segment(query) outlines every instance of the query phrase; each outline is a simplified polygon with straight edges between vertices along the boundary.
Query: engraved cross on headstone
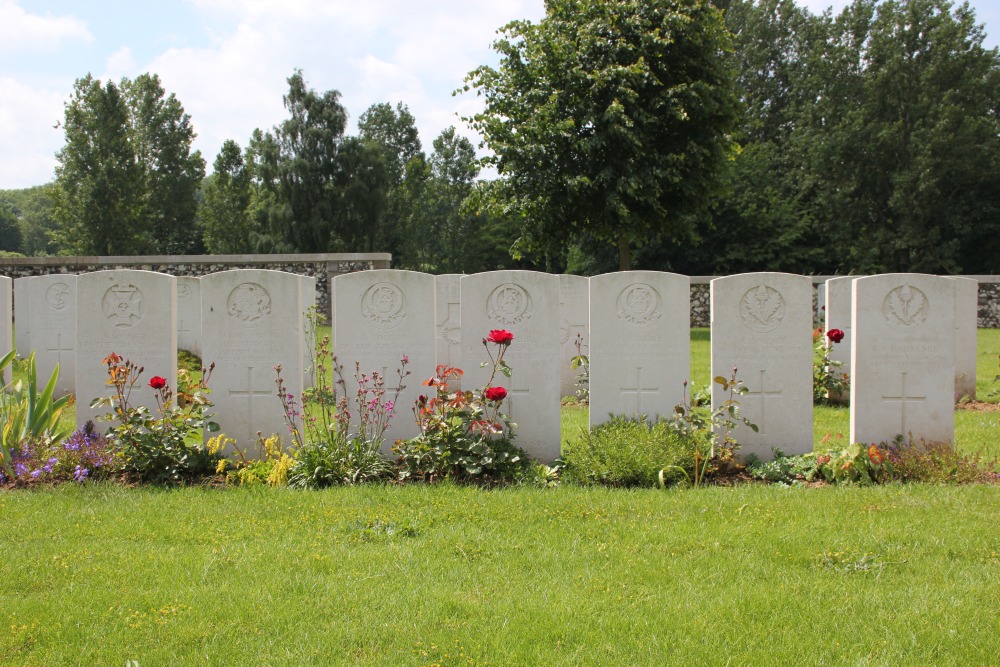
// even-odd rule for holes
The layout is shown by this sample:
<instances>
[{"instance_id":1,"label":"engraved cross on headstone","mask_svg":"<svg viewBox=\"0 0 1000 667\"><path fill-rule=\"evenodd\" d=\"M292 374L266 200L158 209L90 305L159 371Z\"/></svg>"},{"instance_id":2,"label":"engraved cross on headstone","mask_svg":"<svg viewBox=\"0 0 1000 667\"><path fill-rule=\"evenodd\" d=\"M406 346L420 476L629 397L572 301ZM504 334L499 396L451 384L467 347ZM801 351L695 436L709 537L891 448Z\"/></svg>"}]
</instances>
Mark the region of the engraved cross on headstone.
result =
<instances>
[{"instance_id":1,"label":"engraved cross on headstone","mask_svg":"<svg viewBox=\"0 0 1000 667\"><path fill-rule=\"evenodd\" d=\"M773 397L780 397L784 391L779 390L766 391L766 370L760 369L760 389L756 391L748 391L746 395L751 396L759 397L760 401L759 420L760 418L759 429L759 433L765 436L767 431L766 422L766 409L767 399Z\"/></svg>"},{"instance_id":2,"label":"engraved cross on headstone","mask_svg":"<svg viewBox=\"0 0 1000 667\"><path fill-rule=\"evenodd\" d=\"M62 342L62 332L55 332L56 339L55 346L51 346L46 347L46 351L50 353L55 353L57 358L57 362L62 368L62 352L73 352L74 350L73 346L67 347L63 347Z\"/></svg>"},{"instance_id":3,"label":"engraved cross on headstone","mask_svg":"<svg viewBox=\"0 0 1000 667\"><path fill-rule=\"evenodd\" d=\"M642 402L642 397L643 393L652 394L659 394L659 390L658 386L650 387L644 387L641 379L642 373L642 367L636 367L636 381L634 387L623 387L619 390L624 403L625 396L635 394L636 406L636 410L634 414L639 415L643 415Z\"/></svg>"},{"instance_id":4,"label":"engraved cross on headstone","mask_svg":"<svg viewBox=\"0 0 1000 667\"><path fill-rule=\"evenodd\" d=\"M261 397L271 397L275 394L271 388L266 389L268 390L255 389L253 380L255 367L251 366L247 366L247 383L245 389L229 389L229 397L245 396L247 401L246 417L247 431L248 437L252 440L255 435L254 427L255 419L254 421L253 399Z\"/></svg>"},{"instance_id":5,"label":"engraved cross on headstone","mask_svg":"<svg viewBox=\"0 0 1000 667\"><path fill-rule=\"evenodd\" d=\"M922 396L912 396L907 394L907 371L901 372L901 390L898 396L882 396L883 403L889 403L900 402L900 429L899 434L903 435L907 435L906 420L906 407L908 402L921 402L926 400L926 395Z\"/></svg>"}]
</instances>

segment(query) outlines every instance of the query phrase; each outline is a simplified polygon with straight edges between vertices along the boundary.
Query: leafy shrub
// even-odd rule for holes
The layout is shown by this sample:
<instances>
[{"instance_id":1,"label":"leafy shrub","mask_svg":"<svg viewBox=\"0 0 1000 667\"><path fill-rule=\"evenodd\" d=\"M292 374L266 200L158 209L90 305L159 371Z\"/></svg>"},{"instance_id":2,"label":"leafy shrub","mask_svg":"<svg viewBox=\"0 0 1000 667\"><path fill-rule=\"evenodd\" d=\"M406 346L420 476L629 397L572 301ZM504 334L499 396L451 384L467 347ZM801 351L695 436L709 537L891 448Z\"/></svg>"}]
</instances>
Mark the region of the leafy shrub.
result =
<instances>
[{"instance_id":1,"label":"leafy shrub","mask_svg":"<svg viewBox=\"0 0 1000 667\"><path fill-rule=\"evenodd\" d=\"M918 444L911 439L905 441L900 435L895 441L887 446L887 457L893 467L896 479L902 481L936 483L995 483L1000 482L996 461L986 460L978 455L959 452L947 442L928 442L921 440Z\"/></svg>"},{"instance_id":2,"label":"leafy shrub","mask_svg":"<svg viewBox=\"0 0 1000 667\"><path fill-rule=\"evenodd\" d=\"M398 441L393 448L400 471L400 478L433 481L450 478L460 481L491 484L513 482L524 474L529 464L527 454L513 444L515 424L500 410L507 393L505 388L492 385L498 372L509 379L513 373L504 360L505 353L513 341L513 334L505 330L492 330L483 343L490 360L482 366L492 365L492 373L484 388L471 391L449 391L449 381L462 375L461 369L439 364L435 376L422 383L435 389L433 396L420 395L412 409L421 434L407 441ZM497 357L493 356L489 344L498 345Z\"/></svg>"},{"instance_id":3,"label":"leafy shrub","mask_svg":"<svg viewBox=\"0 0 1000 667\"><path fill-rule=\"evenodd\" d=\"M817 471L826 481L833 483L852 483L862 485L869 485L887 482L893 479L894 467L887 455L887 451L875 444L866 446L858 443L854 443L839 451L816 455Z\"/></svg>"},{"instance_id":4,"label":"leafy shrub","mask_svg":"<svg viewBox=\"0 0 1000 667\"><path fill-rule=\"evenodd\" d=\"M663 483L678 483L694 477L696 442L692 438L686 437L662 419L652 423L640 419L617 415L592 430L583 438L567 442L563 451L564 479L583 484L598 484L623 487L654 487L660 482L660 473L664 470Z\"/></svg>"},{"instance_id":5,"label":"leafy shrub","mask_svg":"<svg viewBox=\"0 0 1000 667\"><path fill-rule=\"evenodd\" d=\"M266 485L274 487L287 485L289 478L289 472L296 461L282 450L280 438L276 435L265 438L258 433L259 456L255 459L248 459L236 445L236 441L221 434L209 440L208 447L222 450L231 446L240 459L234 464L230 464L224 460L220 466L219 473L226 469L226 483L242 486Z\"/></svg>"},{"instance_id":6,"label":"leafy shrub","mask_svg":"<svg viewBox=\"0 0 1000 667\"><path fill-rule=\"evenodd\" d=\"M403 381L411 373L405 369L409 358L404 354L397 372L398 382L390 398L383 375L376 371L369 374L361 372L360 365L356 363L354 376L357 387L354 393L353 413L341 365L331 351L329 336L325 336L317 347L313 361L315 384L303 394L301 407L295 397L285 389L280 366L276 367L278 392L287 426L295 444L292 452L294 461L288 471L288 483L295 487L316 488L337 484L353 484L388 479L394 474L393 465L380 451L400 393L405 387ZM357 426L353 420L355 414L358 418Z\"/></svg>"},{"instance_id":7,"label":"leafy shrub","mask_svg":"<svg viewBox=\"0 0 1000 667\"><path fill-rule=\"evenodd\" d=\"M747 472L754 478L773 483L788 485L804 481L812 481L817 473L817 463L815 454L809 453L803 455L787 456L779 449L773 449L774 458L767 462L760 461L756 456L752 455L747 460Z\"/></svg>"},{"instance_id":8,"label":"leafy shrub","mask_svg":"<svg viewBox=\"0 0 1000 667\"><path fill-rule=\"evenodd\" d=\"M97 419L115 423L107 430L120 454L119 462L122 473L143 482L173 485L186 483L216 472L221 456L218 449L209 448L203 442L203 432L218 431L218 425L210 420L206 409L212 405L207 396L209 392L207 384L212 368L203 370L201 379L188 381L184 389L184 406L174 405L174 394L163 377L155 376L148 381L155 393L158 416L153 416L145 406L136 406L129 403L131 393L144 369L112 352L104 360L111 384L115 389L115 396L95 398L90 407L110 406L113 411Z\"/></svg>"}]
</instances>

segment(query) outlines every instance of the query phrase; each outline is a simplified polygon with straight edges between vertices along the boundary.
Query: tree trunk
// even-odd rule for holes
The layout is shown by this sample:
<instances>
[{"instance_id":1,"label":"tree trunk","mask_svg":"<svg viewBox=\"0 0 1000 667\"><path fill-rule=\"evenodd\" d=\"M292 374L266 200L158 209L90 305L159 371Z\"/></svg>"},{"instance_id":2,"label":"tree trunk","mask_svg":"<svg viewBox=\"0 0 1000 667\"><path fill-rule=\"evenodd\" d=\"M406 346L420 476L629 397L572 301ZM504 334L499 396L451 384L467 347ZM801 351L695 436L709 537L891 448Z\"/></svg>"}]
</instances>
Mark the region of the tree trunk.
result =
<instances>
[{"instance_id":1,"label":"tree trunk","mask_svg":"<svg viewBox=\"0 0 1000 667\"><path fill-rule=\"evenodd\" d=\"M623 233L618 238L619 264L619 271L626 271L630 270L630 245L627 238Z\"/></svg>"}]
</instances>

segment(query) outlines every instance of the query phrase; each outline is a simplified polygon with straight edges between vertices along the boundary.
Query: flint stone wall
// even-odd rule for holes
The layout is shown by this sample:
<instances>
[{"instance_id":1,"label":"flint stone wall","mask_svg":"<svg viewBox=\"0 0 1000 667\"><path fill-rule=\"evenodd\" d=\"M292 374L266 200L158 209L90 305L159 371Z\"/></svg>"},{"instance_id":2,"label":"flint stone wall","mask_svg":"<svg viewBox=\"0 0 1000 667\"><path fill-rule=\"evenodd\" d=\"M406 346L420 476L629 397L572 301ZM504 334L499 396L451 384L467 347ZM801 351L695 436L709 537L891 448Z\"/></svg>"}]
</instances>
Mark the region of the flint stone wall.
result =
<instances>
[{"instance_id":1,"label":"flint stone wall","mask_svg":"<svg viewBox=\"0 0 1000 667\"><path fill-rule=\"evenodd\" d=\"M132 269L159 272L177 276L201 276L233 269L264 269L282 271L317 278L316 304L320 318L324 321L330 311L329 286L332 278L338 275L364 270L390 268L391 253L323 253L315 254L228 255L92 256L0 258L0 275L15 278L55 274L80 274L113 269Z\"/></svg>"}]
</instances>

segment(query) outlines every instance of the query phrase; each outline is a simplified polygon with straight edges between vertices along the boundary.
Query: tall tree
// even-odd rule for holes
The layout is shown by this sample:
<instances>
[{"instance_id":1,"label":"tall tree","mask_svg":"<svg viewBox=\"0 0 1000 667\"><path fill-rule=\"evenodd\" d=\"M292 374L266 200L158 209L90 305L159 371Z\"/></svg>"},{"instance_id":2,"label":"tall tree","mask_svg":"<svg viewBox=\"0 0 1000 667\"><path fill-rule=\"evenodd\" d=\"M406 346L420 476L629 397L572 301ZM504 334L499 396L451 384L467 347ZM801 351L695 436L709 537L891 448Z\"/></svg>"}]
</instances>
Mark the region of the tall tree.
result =
<instances>
[{"instance_id":1,"label":"tall tree","mask_svg":"<svg viewBox=\"0 0 1000 667\"><path fill-rule=\"evenodd\" d=\"M250 150L255 156L256 171L260 184L270 194L267 213L271 232L291 249L300 252L322 252L344 248L347 231L336 210L339 198L336 187L340 169L339 156L348 119L347 113L340 101L340 93L333 89L321 94L307 87L300 69L287 79L289 90L283 99L290 116L271 132L255 131Z\"/></svg>"},{"instance_id":2,"label":"tall tree","mask_svg":"<svg viewBox=\"0 0 1000 667\"><path fill-rule=\"evenodd\" d=\"M18 211L12 203L0 196L0 251L21 253L22 247L22 242Z\"/></svg>"},{"instance_id":3,"label":"tall tree","mask_svg":"<svg viewBox=\"0 0 1000 667\"><path fill-rule=\"evenodd\" d=\"M696 216L705 212L717 187L719 170L733 147L728 135L737 122L737 106L724 53L730 43L720 12L707 0L546 0L546 16L538 23L517 20L504 27L493 47L502 56L498 70L484 65L468 74L465 89L475 88L484 97L485 109L468 120L494 154L485 160L499 172L503 191L496 200L528 221L527 236L536 246L563 245L568 238L585 232L605 242L618 244L620 269L630 268L630 247L656 237L681 237L693 233Z\"/></svg>"},{"instance_id":4,"label":"tall tree","mask_svg":"<svg viewBox=\"0 0 1000 667\"><path fill-rule=\"evenodd\" d=\"M398 266L419 268L415 252L419 244L422 231L419 223L420 213L418 202L426 180L425 159L414 118L405 104L398 103L394 109L388 102L371 105L359 118L359 138L367 145L382 152L385 168L384 199L377 240L380 250L392 253Z\"/></svg>"},{"instance_id":5,"label":"tall tree","mask_svg":"<svg viewBox=\"0 0 1000 667\"><path fill-rule=\"evenodd\" d=\"M123 79L120 85L130 112L130 137L145 178L145 185L148 201L146 211L159 253L185 254L202 251L201 242L195 223L197 208L197 194L205 174L205 162L199 151L191 151L195 134L188 115L173 93L167 95L157 75L143 74L133 80Z\"/></svg>"},{"instance_id":6,"label":"tall tree","mask_svg":"<svg viewBox=\"0 0 1000 667\"><path fill-rule=\"evenodd\" d=\"M67 144L57 153L55 215L61 226L57 236L63 252L103 254L145 254L155 252L186 252L196 248L197 236L194 221L197 192L204 174L204 162L199 153L190 150L194 135L189 118L174 95L166 96L157 76L142 75L134 81L123 79L119 85L109 81L103 84L89 75L76 81L72 98L65 104L64 130Z\"/></svg>"},{"instance_id":7,"label":"tall tree","mask_svg":"<svg viewBox=\"0 0 1000 667\"><path fill-rule=\"evenodd\" d=\"M256 238L260 232L250 210L253 195L252 186L252 176L239 146L235 141L225 140L213 164L214 172L206 181L204 188L204 201L199 210L199 221L203 230L204 240L207 251L214 254L237 254L254 252Z\"/></svg>"},{"instance_id":8,"label":"tall tree","mask_svg":"<svg viewBox=\"0 0 1000 667\"><path fill-rule=\"evenodd\" d=\"M146 198L144 173L130 142L129 110L118 86L110 81L103 85L89 75L75 82L73 97L65 105L64 130L67 144L57 153L55 215L60 224L57 240L63 253L111 255L143 254L154 252L153 231L145 214Z\"/></svg>"}]
</instances>

